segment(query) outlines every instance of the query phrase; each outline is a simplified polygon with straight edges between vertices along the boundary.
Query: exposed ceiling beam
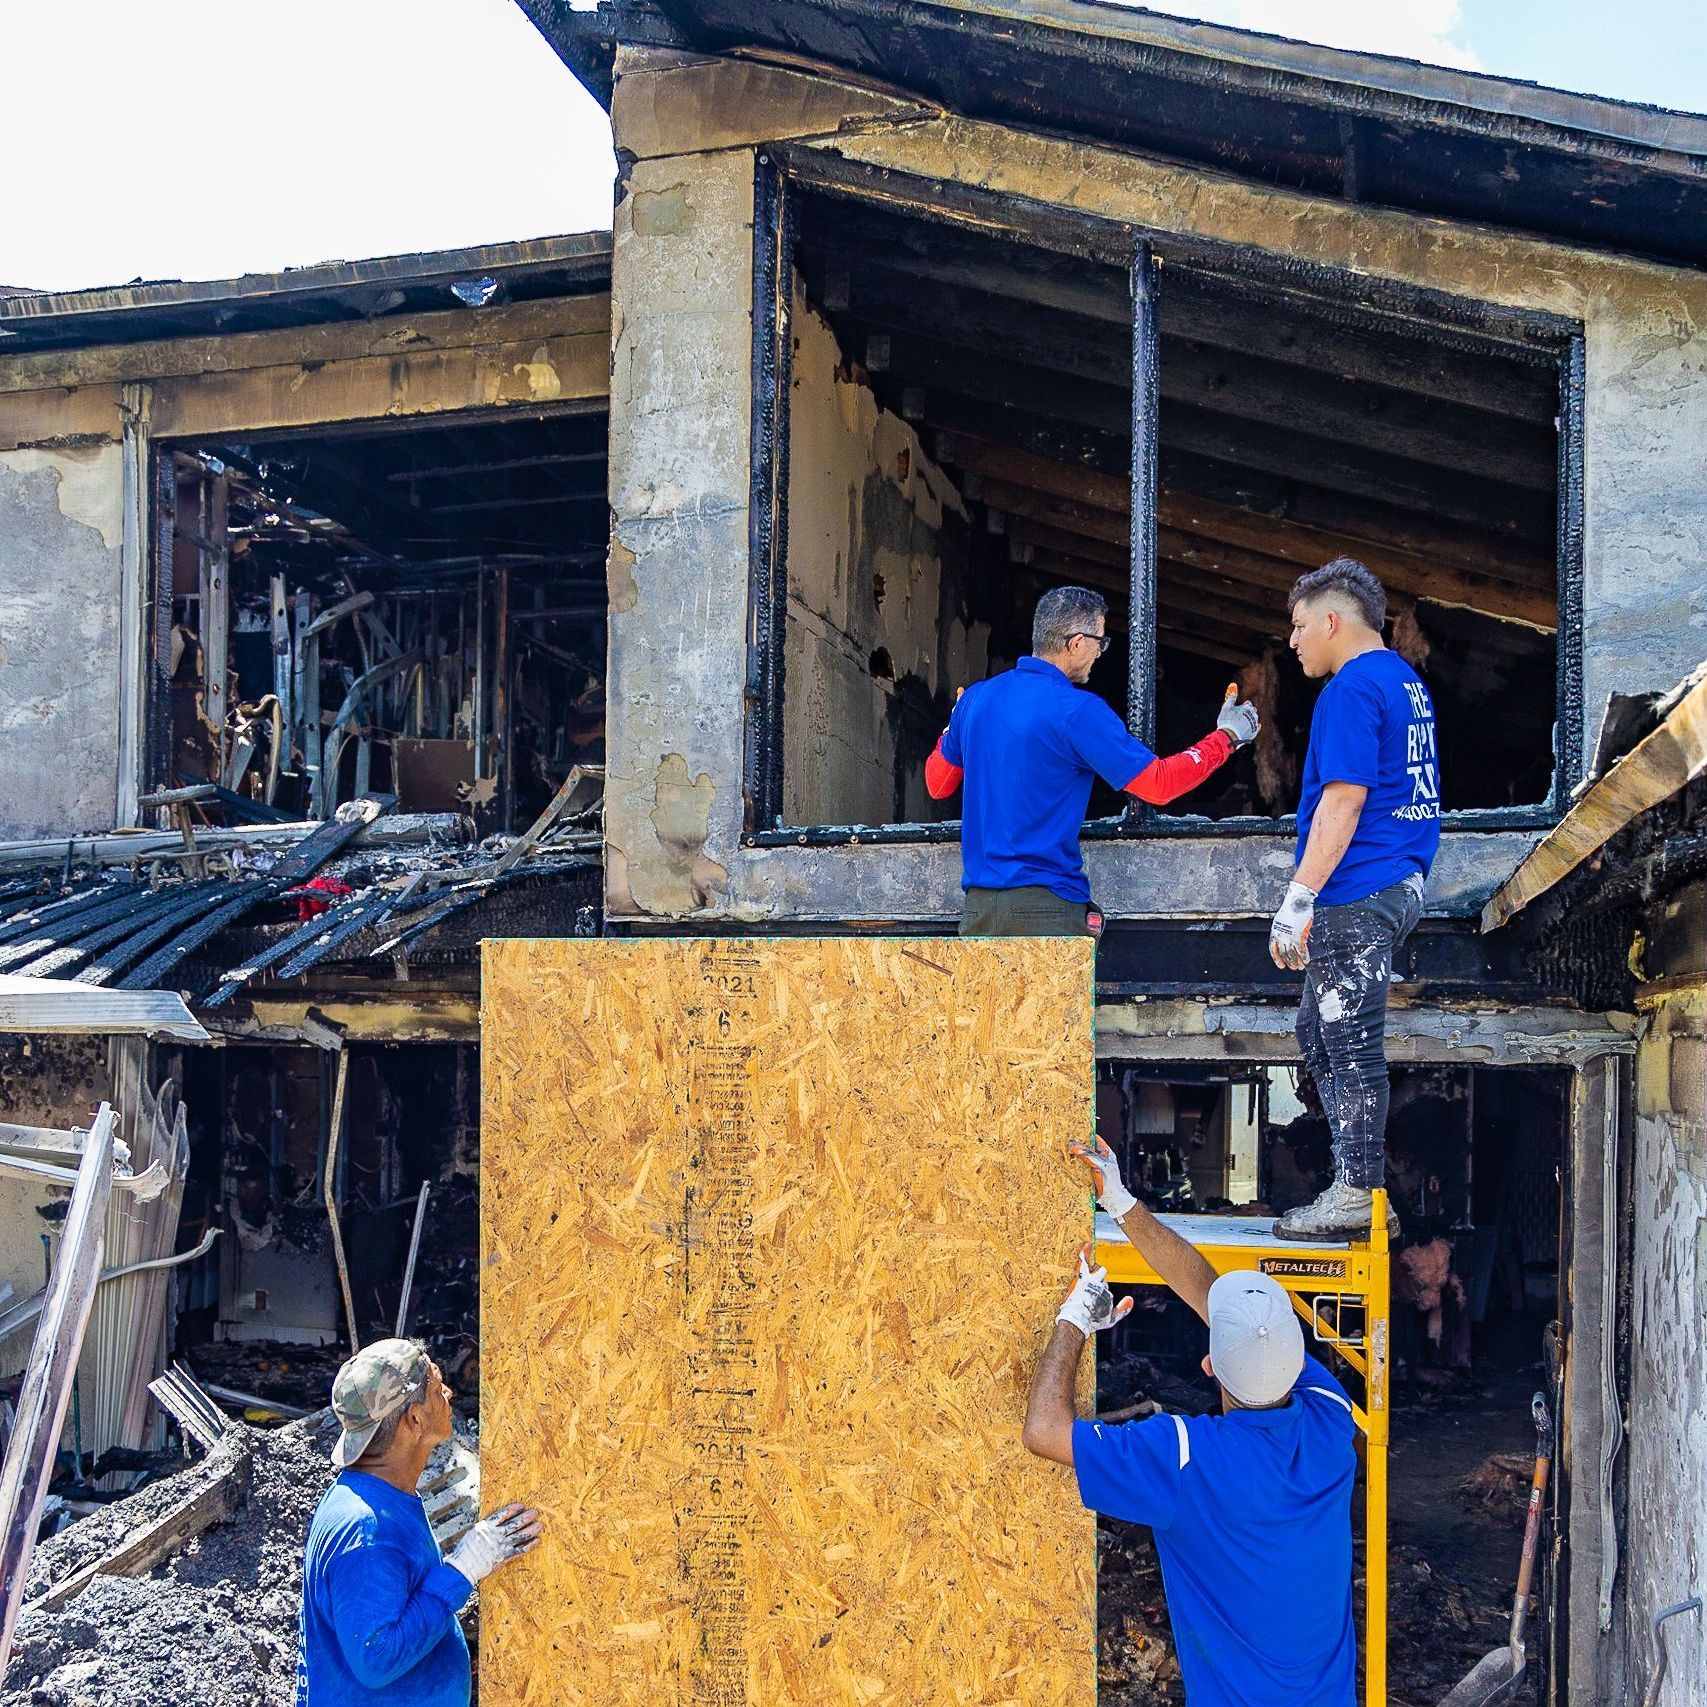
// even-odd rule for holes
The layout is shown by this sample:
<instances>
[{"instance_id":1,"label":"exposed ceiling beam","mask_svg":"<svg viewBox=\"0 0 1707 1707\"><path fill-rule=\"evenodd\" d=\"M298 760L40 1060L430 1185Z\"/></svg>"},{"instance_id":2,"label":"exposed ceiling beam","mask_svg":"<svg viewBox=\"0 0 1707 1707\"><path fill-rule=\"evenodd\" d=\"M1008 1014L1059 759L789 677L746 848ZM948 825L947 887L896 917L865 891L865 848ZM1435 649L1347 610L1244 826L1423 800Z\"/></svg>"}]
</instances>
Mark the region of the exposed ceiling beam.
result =
<instances>
[{"instance_id":1,"label":"exposed ceiling beam","mask_svg":"<svg viewBox=\"0 0 1707 1707\"><path fill-rule=\"evenodd\" d=\"M1380 541L1327 532L1287 518L1267 516L1164 486L1159 494L1158 526L1307 570L1345 552L1355 553L1395 591L1465 607L1550 629L1557 625L1556 599L1551 589L1515 585L1447 566L1421 554L1396 549ZM980 476L985 503L1046 525L1122 546L1127 540L1126 483L1103 473L958 436L938 447L943 459ZM1175 546L1170 547L1181 562L1206 562Z\"/></svg>"},{"instance_id":2,"label":"exposed ceiling beam","mask_svg":"<svg viewBox=\"0 0 1707 1707\"><path fill-rule=\"evenodd\" d=\"M1557 381L1535 366L1344 324L1347 311L1325 307L1320 315L1230 295L1179 270L1167 269L1159 299L1159 324L1165 352L1187 341L1215 351L1253 356L1313 376L1377 386L1551 429L1557 402ZM1129 347L1131 308L1125 294L1067 289L1058 302L1039 302L1023 276L992 269L977 284L946 277L881 249L859 254L841 247L807 260L811 299L819 303L832 276L855 312L873 319L910 309L910 325L924 324L926 303L940 307L937 323L969 329L1003 327L1003 339L1021 324L1029 334L1064 342L1073 337L1098 348Z\"/></svg>"},{"instance_id":3,"label":"exposed ceiling beam","mask_svg":"<svg viewBox=\"0 0 1707 1707\"><path fill-rule=\"evenodd\" d=\"M1286 422L1278 405L1261 421L1236 411L1251 407L1228 390L1206 405L1201 395L1168 397L1165 377L1160 438L1167 445L1429 514L1485 526L1531 532L1553 523L1552 494L1456 468L1445 469L1325 435L1321 421ZM1005 358L994 363L984 351L956 349L923 336L889 334L886 367L872 370L877 395L898 413L907 415L907 391L943 389L997 408L1007 405L1110 435L1130 435L1131 402L1123 371L1114 368L1104 380L1083 373L1064 380L1059 369Z\"/></svg>"},{"instance_id":4,"label":"exposed ceiling beam","mask_svg":"<svg viewBox=\"0 0 1707 1707\"><path fill-rule=\"evenodd\" d=\"M1158 373L1162 403L1194 405L1240 420L1311 434L1357 448L1548 493L1556 484L1557 448L1550 414L1544 427L1409 393L1392 373L1379 385L1168 336L1164 330ZM973 352L981 361L991 348L1003 351L1003 371L1018 363L1102 385L1128 385L1131 359L1128 331L1058 314L1039 323L1048 310L972 312L957 298L882 295L857 283L848 312L833 317L851 358L864 362L873 346L888 343L890 361L903 375L911 370L910 352L921 339Z\"/></svg>"},{"instance_id":5,"label":"exposed ceiling beam","mask_svg":"<svg viewBox=\"0 0 1707 1707\"><path fill-rule=\"evenodd\" d=\"M1348 540L1282 519L1262 516L1183 493L1162 490L1157 520L1179 531L1289 561L1302 569L1313 568L1350 549L1393 590L1514 620L1551 630L1557 627L1557 602L1552 592L1517 587L1443 567L1391 549L1377 542Z\"/></svg>"}]
</instances>

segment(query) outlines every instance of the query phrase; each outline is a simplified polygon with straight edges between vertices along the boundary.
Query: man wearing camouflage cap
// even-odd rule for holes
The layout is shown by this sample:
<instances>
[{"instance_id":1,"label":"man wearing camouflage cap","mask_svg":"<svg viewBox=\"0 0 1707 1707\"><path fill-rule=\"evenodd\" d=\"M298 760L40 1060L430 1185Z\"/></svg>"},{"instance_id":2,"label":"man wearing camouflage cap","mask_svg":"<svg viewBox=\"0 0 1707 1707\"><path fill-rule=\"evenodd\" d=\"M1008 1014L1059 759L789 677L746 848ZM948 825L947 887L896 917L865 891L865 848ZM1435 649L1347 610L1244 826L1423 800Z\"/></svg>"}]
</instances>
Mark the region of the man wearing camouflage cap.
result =
<instances>
[{"instance_id":1,"label":"man wearing camouflage cap","mask_svg":"<svg viewBox=\"0 0 1707 1707\"><path fill-rule=\"evenodd\" d=\"M470 1699L470 1658L456 1615L482 1577L535 1545L542 1531L538 1511L507 1504L473 1526L446 1557L441 1554L416 1489L431 1452L452 1433L450 1390L419 1342L389 1338L364 1347L342 1366L333 1384L332 1409L343 1430L332 1456L341 1473L321 1501L311 1524L305 1552L296 1707L363 1707L406 1702L412 1707L466 1707Z\"/></svg>"}]
</instances>

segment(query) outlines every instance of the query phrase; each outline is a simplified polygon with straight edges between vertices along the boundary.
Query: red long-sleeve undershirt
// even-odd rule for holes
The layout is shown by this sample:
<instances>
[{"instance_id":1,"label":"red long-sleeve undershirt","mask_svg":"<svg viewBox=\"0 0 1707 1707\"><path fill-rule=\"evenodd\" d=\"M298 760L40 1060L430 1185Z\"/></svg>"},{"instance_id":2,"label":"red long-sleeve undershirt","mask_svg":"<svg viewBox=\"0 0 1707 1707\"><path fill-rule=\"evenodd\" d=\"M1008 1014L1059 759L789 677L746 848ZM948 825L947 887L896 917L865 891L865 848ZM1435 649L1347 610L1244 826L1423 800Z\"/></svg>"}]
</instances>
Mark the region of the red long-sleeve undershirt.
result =
<instances>
[{"instance_id":1,"label":"red long-sleeve undershirt","mask_svg":"<svg viewBox=\"0 0 1707 1707\"><path fill-rule=\"evenodd\" d=\"M1198 786L1223 765L1235 749L1230 736L1218 728L1190 747L1170 756L1156 758L1126 784L1122 790L1151 805L1166 805ZM947 799L961 786L965 767L953 765L943 755L940 741L927 758L925 768L926 789L933 799Z\"/></svg>"}]
</instances>

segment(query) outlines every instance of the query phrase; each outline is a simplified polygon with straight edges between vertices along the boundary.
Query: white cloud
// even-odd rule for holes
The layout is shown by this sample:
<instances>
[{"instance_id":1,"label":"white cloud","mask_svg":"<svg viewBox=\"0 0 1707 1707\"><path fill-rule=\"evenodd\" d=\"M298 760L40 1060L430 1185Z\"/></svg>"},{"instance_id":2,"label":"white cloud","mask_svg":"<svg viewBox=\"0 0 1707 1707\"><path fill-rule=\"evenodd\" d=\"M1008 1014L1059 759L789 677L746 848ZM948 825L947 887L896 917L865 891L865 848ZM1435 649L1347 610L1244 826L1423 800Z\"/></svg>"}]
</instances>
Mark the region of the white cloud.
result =
<instances>
[{"instance_id":1,"label":"white cloud","mask_svg":"<svg viewBox=\"0 0 1707 1707\"><path fill-rule=\"evenodd\" d=\"M1462 26L1460 0L1203 0L1199 4L1161 2L1152 8L1166 13L1294 38L1321 45L1396 56L1465 69L1481 68L1475 53L1456 37Z\"/></svg>"},{"instance_id":2,"label":"white cloud","mask_svg":"<svg viewBox=\"0 0 1707 1707\"><path fill-rule=\"evenodd\" d=\"M613 171L606 118L511 0L178 0L166 9L125 0L61 0L57 5L7 6L4 29L7 66L6 130L13 143L0 222L0 284L65 289L146 278L209 278L316 263L609 227Z\"/></svg>"}]
</instances>

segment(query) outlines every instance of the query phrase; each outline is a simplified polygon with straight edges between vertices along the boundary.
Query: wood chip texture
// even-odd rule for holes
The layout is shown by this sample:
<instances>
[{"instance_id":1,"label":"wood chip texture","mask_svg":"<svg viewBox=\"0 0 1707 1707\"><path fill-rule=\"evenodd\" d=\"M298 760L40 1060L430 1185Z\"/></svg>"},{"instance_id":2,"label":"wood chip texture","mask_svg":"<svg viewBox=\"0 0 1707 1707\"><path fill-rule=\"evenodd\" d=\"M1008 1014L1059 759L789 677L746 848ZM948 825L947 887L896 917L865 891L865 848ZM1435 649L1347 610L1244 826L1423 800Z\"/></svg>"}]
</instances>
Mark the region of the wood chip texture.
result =
<instances>
[{"instance_id":1,"label":"wood chip texture","mask_svg":"<svg viewBox=\"0 0 1707 1707\"><path fill-rule=\"evenodd\" d=\"M1093 1125L1092 960L1090 940L698 940L488 941L483 970L482 1453L487 1505L525 1499L545 1513L543 1543L482 1586L482 1699L505 1704L704 1707L942 1707L949 1703L1079 1707L1095 1698L1094 1529L1068 1471L1029 1456L1019 1440L1028 1380L1092 1223L1088 1179L1064 1148Z\"/></svg>"}]
</instances>

